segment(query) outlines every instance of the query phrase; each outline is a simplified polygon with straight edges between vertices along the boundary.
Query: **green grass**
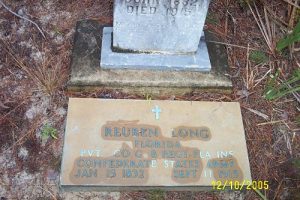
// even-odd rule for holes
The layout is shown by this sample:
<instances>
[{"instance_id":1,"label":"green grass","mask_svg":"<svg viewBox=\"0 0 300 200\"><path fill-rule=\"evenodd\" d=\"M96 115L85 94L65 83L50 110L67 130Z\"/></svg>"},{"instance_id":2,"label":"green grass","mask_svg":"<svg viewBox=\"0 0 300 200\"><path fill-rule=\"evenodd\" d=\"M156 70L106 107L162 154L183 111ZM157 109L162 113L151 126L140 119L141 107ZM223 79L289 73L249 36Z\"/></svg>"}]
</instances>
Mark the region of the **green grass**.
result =
<instances>
[{"instance_id":1,"label":"green grass","mask_svg":"<svg viewBox=\"0 0 300 200\"><path fill-rule=\"evenodd\" d=\"M208 23L215 24L215 25L220 24L220 20L216 17L216 15L212 13L208 13L207 18L208 19L206 19Z\"/></svg>"},{"instance_id":2,"label":"green grass","mask_svg":"<svg viewBox=\"0 0 300 200\"><path fill-rule=\"evenodd\" d=\"M251 4L249 5L253 4L256 0L238 0L239 4L243 9L247 9L248 8L248 4Z\"/></svg>"},{"instance_id":3,"label":"green grass","mask_svg":"<svg viewBox=\"0 0 300 200\"><path fill-rule=\"evenodd\" d=\"M299 125L300 127L300 116L299 114L296 118L296 122L298 126Z\"/></svg>"},{"instance_id":4,"label":"green grass","mask_svg":"<svg viewBox=\"0 0 300 200\"><path fill-rule=\"evenodd\" d=\"M278 83L278 79L279 73L277 72L276 71L275 75L271 75L270 79L267 84L266 87L265 94L264 92L264 97L268 100L276 100L283 97L284 96L290 94L294 92L300 91L300 69L296 69L291 77L287 80L281 83Z\"/></svg>"},{"instance_id":5,"label":"green grass","mask_svg":"<svg viewBox=\"0 0 300 200\"><path fill-rule=\"evenodd\" d=\"M44 125L41 132L42 138L47 139L50 137L53 139L58 139L57 136L57 130L55 128L48 124Z\"/></svg>"},{"instance_id":6,"label":"green grass","mask_svg":"<svg viewBox=\"0 0 300 200\"><path fill-rule=\"evenodd\" d=\"M249 57L250 61L255 62L253 63L259 64L267 62L269 59L268 57L264 52L260 51L251 51Z\"/></svg>"},{"instance_id":7,"label":"green grass","mask_svg":"<svg viewBox=\"0 0 300 200\"><path fill-rule=\"evenodd\" d=\"M262 194L259 190L253 188L254 191L260 196L262 200L267 200L267 197Z\"/></svg>"},{"instance_id":8,"label":"green grass","mask_svg":"<svg viewBox=\"0 0 300 200\"><path fill-rule=\"evenodd\" d=\"M152 190L148 192L148 199L151 200L164 200L165 198L165 192L161 190Z\"/></svg>"},{"instance_id":9,"label":"green grass","mask_svg":"<svg viewBox=\"0 0 300 200\"><path fill-rule=\"evenodd\" d=\"M280 40L279 41L277 44L276 49L280 52L287 47L291 45L296 42L299 42L300 40L300 21L299 21L291 34L288 35Z\"/></svg>"}]
</instances>

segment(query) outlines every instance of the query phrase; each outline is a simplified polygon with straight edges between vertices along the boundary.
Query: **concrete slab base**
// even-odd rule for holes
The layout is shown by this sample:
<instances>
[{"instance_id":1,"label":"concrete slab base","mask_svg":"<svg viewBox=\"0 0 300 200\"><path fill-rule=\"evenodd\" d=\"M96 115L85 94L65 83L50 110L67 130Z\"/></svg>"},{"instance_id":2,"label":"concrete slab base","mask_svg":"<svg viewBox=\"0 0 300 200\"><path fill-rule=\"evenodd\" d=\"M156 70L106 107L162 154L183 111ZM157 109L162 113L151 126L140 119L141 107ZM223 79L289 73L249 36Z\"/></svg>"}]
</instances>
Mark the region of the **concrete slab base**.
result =
<instances>
[{"instance_id":1,"label":"concrete slab base","mask_svg":"<svg viewBox=\"0 0 300 200\"><path fill-rule=\"evenodd\" d=\"M211 66L207 46L203 36L201 40L197 52L194 54L172 54L150 53L145 53L123 52L114 52L112 49L112 33L113 29L110 27L105 27L103 30L103 34L101 56L101 61L100 66L104 69L133 69L146 70L144 69L153 70L174 70L197 71L208 72L211 70Z\"/></svg>"},{"instance_id":2,"label":"concrete slab base","mask_svg":"<svg viewBox=\"0 0 300 200\"><path fill-rule=\"evenodd\" d=\"M224 46L217 44L208 42L207 45L212 67L211 72L200 72L186 71L164 70L107 69L103 69L100 65L99 59L102 43L103 27L108 27L111 25L105 25L93 20L84 20L77 23L75 38L72 56L71 71L71 76L68 85L68 91L96 91L102 89L112 89L124 92L131 93L158 95L182 95L189 92L208 91L215 91L225 93L231 92L232 84L231 80L225 75L228 67L227 60L227 55ZM206 32L206 40L216 40L211 33Z\"/></svg>"}]
</instances>

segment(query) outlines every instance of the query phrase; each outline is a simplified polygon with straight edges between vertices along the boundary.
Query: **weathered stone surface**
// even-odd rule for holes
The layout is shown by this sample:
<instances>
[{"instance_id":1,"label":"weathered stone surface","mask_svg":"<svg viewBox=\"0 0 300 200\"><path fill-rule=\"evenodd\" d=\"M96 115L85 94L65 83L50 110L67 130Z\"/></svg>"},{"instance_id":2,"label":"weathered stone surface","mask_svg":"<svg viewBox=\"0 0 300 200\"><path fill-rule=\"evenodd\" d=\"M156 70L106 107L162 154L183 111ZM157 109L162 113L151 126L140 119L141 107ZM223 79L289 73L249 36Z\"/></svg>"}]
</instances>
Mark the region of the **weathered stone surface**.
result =
<instances>
[{"instance_id":1,"label":"weathered stone surface","mask_svg":"<svg viewBox=\"0 0 300 200\"><path fill-rule=\"evenodd\" d=\"M101 41L103 25L96 21L90 20L84 20L77 23L75 38L72 57L71 72L71 76L67 86L70 91L93 91L101 89L116 89L125 92L144 94L161 95L180 95L191 92L207 91L230 92L232 87L231 80L225 75L228 68L226 49L223 45L216 44L208 42L207 45L211 60L212 69L209 73L185 71L172 71L150 70L132 70L128 69L124 70L120 69L109 70L105 70L100 67L99 58L101 50ZM212 36L208 31L206 34L206 40L218 40Z\"/></svg>"},{"instance_id":2,"label":"weathered stone surface","mask_svg":"<svg viewBox=\"0 0 300 200\"><path fill-rule=\"evenodd\" d=\"M200 71L209 72L211 69L211 65L210 61L207 46L203 36L201 40L197 52L194 54L172 54L138 53L114 52L111 48L111 44L112 28L106 27L103 30L103 34L101 54L101 68L106 69L137 69L148 70L146 69L155 70L175 70L196 71Z\"/></svg>"},{"instance_id":3,"label":"weathered stone surface","mask_svg":"<svg viewBox=\"0 0 300 200\"><path fill-rule=\"evenodd\" d=\"M123 50L149 52L159 52L171 54L174 53L192 53L197 51L207 12L210 0L115 0L114 9L113 40L113 45L115 49Z\"/></svg>"},{"instance_id":4,"label":"weathered stone surface","mask_svg":"<svg viewBox=\"0 0 300 200\"><path fill-rule=\"evenodd\" d=\"M80 187L109 190L119 189L126 189L139 190L157 187L161 189L190 190L200 187L208 187L205 189L212 189L212 181L239 181L242 185L242 181L251 181L251 176L240 108L239 103L209 102L159 101L127 100L83 99L71 98L69 104L61 174L61 186L75 189Z\"/></svg>"}]
</instances>

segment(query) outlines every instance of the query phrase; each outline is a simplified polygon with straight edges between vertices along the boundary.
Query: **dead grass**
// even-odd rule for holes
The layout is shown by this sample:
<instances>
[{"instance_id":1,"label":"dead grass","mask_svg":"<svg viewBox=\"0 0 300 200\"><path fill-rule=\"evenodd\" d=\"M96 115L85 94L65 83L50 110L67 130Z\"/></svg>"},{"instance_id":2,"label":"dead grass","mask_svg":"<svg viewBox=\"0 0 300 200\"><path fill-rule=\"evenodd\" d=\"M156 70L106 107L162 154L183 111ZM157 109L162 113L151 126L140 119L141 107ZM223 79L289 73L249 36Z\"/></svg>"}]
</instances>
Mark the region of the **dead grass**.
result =
<instances>
[{"instance_id":1,"label":"dead grass","mask_svg":"<svg viewBox=\"0 0 300 200\"><path fill-rule=\"evenodd\" d=\"M66 71L62 66L62 63L53 56L53 58L51 54L47 56L42 56L42 63L38 64L38 66L34 66L27 64L27 65L22 62L21 59L17 58L15 54L8 43L0 39L0 43L4 48L7 53L14 61L17 67L26 73L27 76L32 80L36 87L33 91L41 91L44 95L53 96L60 89L62 89L67 78Z\"/></svg>"},{"instance_id":2,"label":"dead grass","mask_svg":"<svg viewBox=\"0 0 300 200\"><path fill-rule=\"evenodd\" d=\"M267 10L265 6L263 8L263 14L260 13L256 5L255 0L253 4L254 9L248 2L248 4L249 8L257 24L266 43L268 47L271 54L274 55L275 55L276 51L276 30L275 23L271 20L269 18L269 14L268 16ZM262 15L265 17L263 19Z\"/></svg>"}]
</instances>

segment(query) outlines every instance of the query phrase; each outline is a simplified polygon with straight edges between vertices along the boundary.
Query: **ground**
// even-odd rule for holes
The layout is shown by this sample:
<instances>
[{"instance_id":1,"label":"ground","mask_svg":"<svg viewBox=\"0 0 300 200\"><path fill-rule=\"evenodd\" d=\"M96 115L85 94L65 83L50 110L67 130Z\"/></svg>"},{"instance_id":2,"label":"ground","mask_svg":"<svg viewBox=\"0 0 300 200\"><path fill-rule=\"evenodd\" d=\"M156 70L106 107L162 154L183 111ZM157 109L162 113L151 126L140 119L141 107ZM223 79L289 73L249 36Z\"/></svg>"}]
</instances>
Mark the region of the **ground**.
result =
<instances>
[{"instance_id":1,"label":"ground","mask_svg":"<svg viewBox=\"0 0 300 200\"><path fill-rule=\"evenodd\" d=\"M259 199L263 196L268 199L300 199L300 188L299 159L300 155L299 102L299 81L291 85L296 91L274 100L267 100L264 96L266 89L271 86L270 77L278 72L274 79L277 86L291 77L300 66L299 45L295 44L294 48L287 48L279 52L275 50L276 42L294 27L299 19L299 10L284 0L255 1L265 27L274 27L274 31L267 28L265 38L254 17L255 8L252 4L252 13L244 0L224 0L212 1L207 19L206 28L223 40L227 50L230 67L228 76L232 79L234 87L231 94L203 93L191 93L184 96L163 96L155 99L225 101L237 101L241 104L253 180L269 180L270 190L238 192L165 192L159 191L137 192L66 192L59 190L59 176L65 123L69 97L118 98L145 99L145 95L125 94L118 91L101 90L91 93L72 93L67 91L66 85L70 71L70 57L76 22L83 19L94 19L106 23L112 23L112 15L113 11L112 0L103 1L99 0L48 1L26 0L11 1L5 0L5 4L21 16L34 20L43 31L45 38L33 24L10 13L0 4L0 143L0 199L141 199ZM44 137L42 136L54 132L54 137ZM269 21L265 16L262 1L265 7Z\"/></svg>"}]
</instances>

